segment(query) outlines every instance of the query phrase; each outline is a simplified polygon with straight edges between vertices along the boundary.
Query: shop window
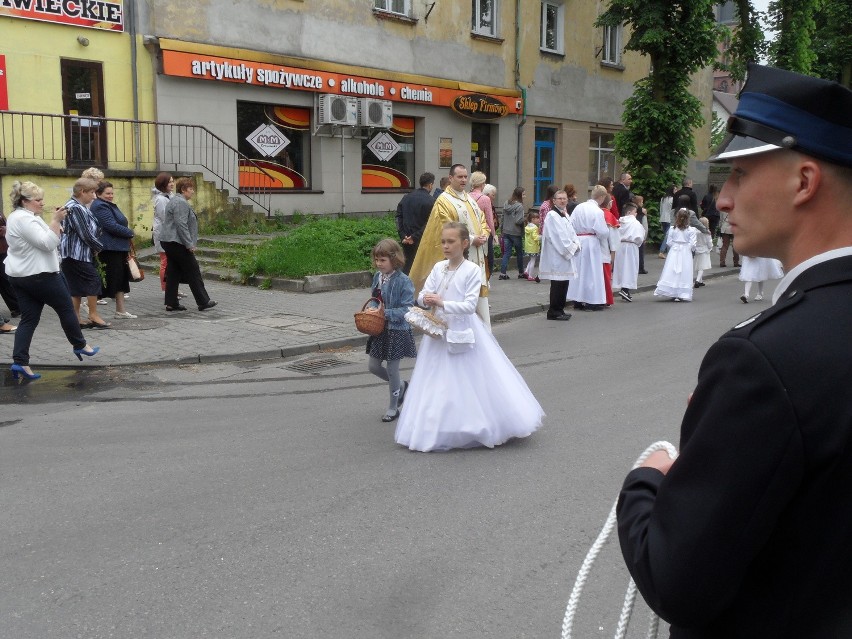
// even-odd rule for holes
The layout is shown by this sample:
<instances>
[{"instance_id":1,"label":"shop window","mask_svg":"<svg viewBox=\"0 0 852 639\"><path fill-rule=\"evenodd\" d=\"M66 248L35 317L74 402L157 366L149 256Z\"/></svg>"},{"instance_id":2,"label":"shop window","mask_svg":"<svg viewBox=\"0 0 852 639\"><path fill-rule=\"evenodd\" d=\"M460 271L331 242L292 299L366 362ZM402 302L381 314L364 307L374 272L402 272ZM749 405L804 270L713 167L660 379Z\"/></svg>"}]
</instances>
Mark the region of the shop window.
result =
<instances>
[{"instance_id":1,"label":"shop window","mask_svg":"<svg viewBox=\"0 0 852 639\"><path fill-rule=\"evenodd\" d=\"M472 30L475 34L497 38L497 10L498 0L472 0Z\"/></svg>"},{"instance_id":2,"label":"shop window","mask_svg":"<svg viewBox=\"0 0 852 639\"><path fill-rule=\"evenodd\" d=\"M560 1L550 0L546 0L541 3L541 33L540 46L541 50L551 53L564 54L564 4Z\"/></svg>"},{"instance_id":3,"label":"shop window","mask_svg":"<svg viewBox=\"0 0 852 639\"><path fill-rule=\"evenodd\" d=\"M616 164L614 144L614 133L608 133L592 132L590 136L589 163L589 172L588 177L590 186L597 184L602 177L613 177L615 173Z\"/></svg>"},{"instance_id":4,"label":"shop window","mask_svg":"<svg viewBox=\"0 0 852 639\"><path fill-rule=\"evenodd\" d=\"M375 0L374 4L374 8L378 10L401 15L408 16L410 15L410 0Z\"/></svg>"},{"instance_id":5,"label":"shop window","mask_svg":"<svg viewBox=\"0 0 852 639\"><path fill-rule=\"evenodd\" d=\"M603 30L603 39L602 61L607 64L616 65L621 65L622 31L622 25L616 26L605 26Z\"/></svg>"},{"instance_id":6,"label":"shop window","mask_svg":"<svg viewBox=\"0 0 852 639\"><path fill-rule=\"evenodd\" d=\"M241 189L249 190L254 189L289 190L310 189L310 144L311 108L237 101L237 120L238 150L254 162L241 161L239 184Z\"/></svg>"},{"instance_id":7,"label":"shop window","mask_svg":"<svg viewBox=\"0 0 852 639\"><path fill-rule=\"evenodd\" d=\"M410 189L415 184L414 151L415 119L411 118L394 116L392 129L386 130L375 130L362 141L362 190L386 189Z\"/></svg>"}]
</instances>

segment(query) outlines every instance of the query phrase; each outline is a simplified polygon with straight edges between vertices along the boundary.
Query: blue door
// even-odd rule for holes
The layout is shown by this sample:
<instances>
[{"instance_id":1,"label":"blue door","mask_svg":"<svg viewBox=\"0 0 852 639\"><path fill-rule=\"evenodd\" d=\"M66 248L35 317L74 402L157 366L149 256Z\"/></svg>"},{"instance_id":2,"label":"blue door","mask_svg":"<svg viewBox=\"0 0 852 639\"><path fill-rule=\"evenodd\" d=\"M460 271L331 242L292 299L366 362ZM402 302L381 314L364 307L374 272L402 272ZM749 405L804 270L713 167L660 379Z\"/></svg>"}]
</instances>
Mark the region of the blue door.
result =
<instances>
[{"instance_id":1,"label":"blue door","mask_svg":"<svg viewBox=\"0 0 852 639\"><path fill-rule=\"evenodd\" d=\"M545 199L548 186L555 183L555 166L555 144L556 130L551 128L536 127L535 152L534 204L538 205Z\"/></svg>"}]
</instances>

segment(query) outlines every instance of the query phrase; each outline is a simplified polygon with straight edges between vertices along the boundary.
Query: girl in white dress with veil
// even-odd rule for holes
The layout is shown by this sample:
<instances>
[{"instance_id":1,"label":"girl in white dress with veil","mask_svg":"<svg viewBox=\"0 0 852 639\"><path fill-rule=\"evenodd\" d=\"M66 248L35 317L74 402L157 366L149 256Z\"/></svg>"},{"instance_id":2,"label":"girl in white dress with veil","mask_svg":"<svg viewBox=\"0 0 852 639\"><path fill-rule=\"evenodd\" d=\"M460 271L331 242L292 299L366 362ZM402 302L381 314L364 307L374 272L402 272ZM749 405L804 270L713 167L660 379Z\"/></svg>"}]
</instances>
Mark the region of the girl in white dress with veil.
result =
<instances>
[{"instance_id":1,"label":"girl in white dress with veil","mask_svg":"<svg viewBox=\"0 0 852 639\"><path fill-rule=\"evenodd\" d=\"M423 337L395 434L396 442L411 449L425 452L482 446L493 447L513 438L527 437L540 426L545 414L522 377L504 354L496 340L475 313L482 279L478 266L466 260L464 254L470 244L468 228L463 224L451 222L444 225L440 239L445 259L434 266L418 297L419 304L435 308L432 312L447 323L448 329L442 338Z\"/></svg>"},{"instance_id":2,"label":"girl in white dress with veil","mask_svg":"<svg viewBox=\"0 0 852 639\"><path fill-rule=\"evenodd\" d=\"M693 252L696 246L697 239L695 229L688 226L689 214L688 210L682 208L676 213L674 225L670 228L667 243L669 250L654 295L667 297L676 302L687 301L692 301L693 293Z\"/></svg>"}]
</instances>

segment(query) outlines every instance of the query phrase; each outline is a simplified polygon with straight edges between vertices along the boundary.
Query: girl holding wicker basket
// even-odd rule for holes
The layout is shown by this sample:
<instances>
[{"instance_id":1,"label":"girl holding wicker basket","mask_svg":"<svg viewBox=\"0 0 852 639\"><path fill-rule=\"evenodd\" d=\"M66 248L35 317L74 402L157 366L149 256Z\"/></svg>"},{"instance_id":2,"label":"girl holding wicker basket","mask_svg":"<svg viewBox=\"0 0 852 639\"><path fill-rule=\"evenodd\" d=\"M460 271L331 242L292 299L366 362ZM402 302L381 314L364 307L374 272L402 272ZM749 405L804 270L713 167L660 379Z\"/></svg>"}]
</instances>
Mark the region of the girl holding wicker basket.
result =
<instances>
[{"instance_id":1,"label":"girl holding wicker basket","mask_svg":"<svg viewBox=\"0 0 852 639\"><path fill-rule=\"evenodd\" d=\"M400 364L403 357L416 357L417 353L410 326L403 317L414 302L414 284L401 269L405 262L403 251L400 245L392 239L386 238L377 243L371 254L376 270L371 289L372 298L380 300L383 305L386 322L384 329L379 335L368 337L366 351L369 356L369 372L388 382L390 397L387 411L381 418L383 422L393 422L399 415L399 408L402 404L408 384L401 379ZM374 301L368 310L379 308L379 304Z\"/></svg>"},{"instance_id":2,"label":"girl holding wicker basket","mask_svg":"<svg viewBox=\"0 0 852 639\"><path fill-rule=\"evenodd\" d=\"M434 315L446 324L446 330L438 337L423 337L411 381L411 387L396 428L395 441L411 449L423 452L483 446L494 447L510 439L528 436L541 425L544 413L524 380L505 355L496 340L476 312L481 283L479 266L465 259L465 253L470 245L470 236L466 224L450 222L443 225L441 237L442 250L446 259L436 264L427 278L418 300L421 306L430 307Z\"/></svg>"}]
</instances>

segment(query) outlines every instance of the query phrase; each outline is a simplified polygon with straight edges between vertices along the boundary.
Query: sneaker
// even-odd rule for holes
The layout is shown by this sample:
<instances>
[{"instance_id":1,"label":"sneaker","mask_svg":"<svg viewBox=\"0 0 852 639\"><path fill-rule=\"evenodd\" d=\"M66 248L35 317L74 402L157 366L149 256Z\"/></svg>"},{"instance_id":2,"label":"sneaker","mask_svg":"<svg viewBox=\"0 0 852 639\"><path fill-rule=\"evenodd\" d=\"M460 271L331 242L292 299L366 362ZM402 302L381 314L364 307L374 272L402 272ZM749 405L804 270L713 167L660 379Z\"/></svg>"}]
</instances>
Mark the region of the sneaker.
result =
<instances>
[{"instance_id":1,"label":"sneaker","mask_svg":"<svg viewBox=\"0 0 852 639\"><path fill-rule=\"evenodd\" d=\"M747 296L745 295L740 296L740 298L742 302L747 304L749 301Z\"/></svg>"},{"instance_id":2,"label":"sneaker","mask_svg":"<svg viewBox=\"0 0 852 639\"><path fill-rule=\"evenodd\" d=\"M107 299L101 299L97 300L97 305L107 305L108 303Z\"/></svg>"},{"instance_id":3,"label":"sneaker","mask_svg":"<svg viewBox=\"0 0 852 639\"><path fill-rule=\"evenodd\" d=\"M754 300L757 301L762 301L764 298L762 294L759 294L755 296Z\"/></svg>"},{"instance_id":4,"label":"sneaker","mask_svg":"<svg viewBox=\"0 0 852 639\"><path fill-rule=\"evenodd\" d=\"M508 275L506 274L500 274L498 279L501 280L508 280L510 279Z\"/></svg>"},{"instance_id":5,"label":"sneaker","mask_svg":"<svg viewBox=\"0 0 852 639\"><path fill-rule=\"evenodd\" d=\"M117 319L135 319L139 316L129 313L130 312L115 312L114 314L114 318Z\"/></svg>"},{"instance_id":6,"label":"sneaker","mask_svg":"<svg viewBox=\"0 0 852 639\"><path fill-rule=\"evenodd\" d=\"M632 297L629 291L623 289L619 291L619 294L622 299L627 302L632 302Z\"/></svg>"},{"instance_id":7,"label":"sneaker","mask_svg":"<svg viewBox=\"0 0 852 639\"><path fill-rule=\"evenodd\" d=\"M124 299L129 299L130 296L129 293L124 293L123 295Z\"/></svg>"},{"instance_id":8,"label":"sneaker","mask_svg":"<svg viewBox=\"0 0 852 639\"><path fill-rule=\"evenodd\" d=\"M522 273L519 273L518 275L518 279L529 279L527 275Z\"/></svg>"}]
</instances>

